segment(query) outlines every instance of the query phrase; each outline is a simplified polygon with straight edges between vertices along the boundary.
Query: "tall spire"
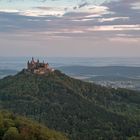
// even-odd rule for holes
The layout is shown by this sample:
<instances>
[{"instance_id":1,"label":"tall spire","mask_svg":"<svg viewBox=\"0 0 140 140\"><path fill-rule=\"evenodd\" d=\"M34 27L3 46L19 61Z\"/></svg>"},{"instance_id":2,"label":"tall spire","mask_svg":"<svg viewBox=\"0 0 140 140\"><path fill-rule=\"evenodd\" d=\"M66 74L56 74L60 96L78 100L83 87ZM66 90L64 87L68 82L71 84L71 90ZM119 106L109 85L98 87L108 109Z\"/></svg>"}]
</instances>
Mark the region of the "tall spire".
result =
<instances>
[{"instance_id":1,"label":"tall spire","mask_svg":"<svg viewBox=\"0 0 140 140\"><path fill-rule=\"evenodd\" d=\"M28 59L27 67L29 70L29 68L30 63Z\"/></svg>"},{"instance_id":2,"label":"tall spire","mask_svg":"<svg viewBox=\"0 0 140 140\"><path fill-rule=\"evenodd\" d=\"M31 63L35 63L33 56L32 59Z\"/></svg>"},{"instance_id":3,"label":"tall spire","mask_svg":"<svg viewBox=\"0 0 140 140\"><path fill-rule=\"evenodd\" d=\"M39 59L38 58L37 63L39 63Z\"/></svg>"}]
</instances>

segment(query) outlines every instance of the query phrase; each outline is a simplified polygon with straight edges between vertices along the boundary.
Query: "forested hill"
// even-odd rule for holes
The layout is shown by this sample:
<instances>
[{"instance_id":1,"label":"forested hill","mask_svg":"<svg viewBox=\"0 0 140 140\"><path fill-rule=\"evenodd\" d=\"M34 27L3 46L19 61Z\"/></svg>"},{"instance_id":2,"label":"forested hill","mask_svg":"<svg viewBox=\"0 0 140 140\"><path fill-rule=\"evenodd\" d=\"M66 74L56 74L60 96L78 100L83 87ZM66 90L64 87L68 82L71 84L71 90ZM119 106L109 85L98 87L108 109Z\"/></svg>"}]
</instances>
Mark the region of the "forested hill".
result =
<instances>
[{"instance_id":1,"label":"forested hill","mask_svg":"<svg viewBox=\"0 0 140 140\"><path fill-rule=\"evenodd\" d=\"M87 83L82 81L71 78L60 72L56 70L56 71L46 76L42 76L31 74L26 74L22 72L14 76L10 76L0 80L0 107L12 111L21 115L27 116L36 120L41 123L45 124L50 128L67 133L70 139L75 140L115 140L140 139L140 93L134 91L123 89L111 89L99 86L91 83Z\"/></svg>"}]
</instances>

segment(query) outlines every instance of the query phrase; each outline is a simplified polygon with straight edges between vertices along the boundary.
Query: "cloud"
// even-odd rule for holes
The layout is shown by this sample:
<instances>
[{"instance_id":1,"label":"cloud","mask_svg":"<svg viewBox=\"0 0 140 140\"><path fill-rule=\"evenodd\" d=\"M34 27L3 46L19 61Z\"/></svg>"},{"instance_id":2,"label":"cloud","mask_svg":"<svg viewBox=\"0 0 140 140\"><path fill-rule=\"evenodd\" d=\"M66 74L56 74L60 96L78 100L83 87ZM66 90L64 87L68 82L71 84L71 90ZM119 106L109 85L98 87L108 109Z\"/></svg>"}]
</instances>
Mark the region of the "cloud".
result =
<instances>
[{"instance_id":1,"label":"cloud","mask_svg":"<svg viewBox=\"0 0 140 140\"><path fill-rule=\"evenodd\" d=\"M90 19L86 18L85 19L83 18L81 19L74 19L71 21L76 21L80 22L84 21L83 22L89 21L93 21L93 19L88 18Z\"/></svg>"},{"instance_id":2,"label":"cloud","mask_svg":"<svg viewBox=\"0 0 140 140\"><path fill-rule=\"evenodd\" d=\"M126 0L128 1L124 0L119 0L117 1L110 1L112 2L102 4L103 6L107 6L108 7L110 11L114 12L115 15L120 16L120 15L123 16L130 17L134 17L138 16L138 15L140 11L140 9L135 8L133 7L137 7L139 4L139 0Z\"/></svg>"},{"instance_id":3,"label":"cloud","mask_svg":"<svg viewBox=\"0 0 140 140\"><path fill-rule=\"evenodd\" d=\"M50 10L40 10L32 9L34 10L30 9L32 10L28 10L20 12L19 11L19 15L30 16L38 17L45 16L55 16L59 17L63 16L64 12L63 10L54 10L56 9L52 10L54 9Z\"/></svg>"},{"instance_id":4,"label":"cloud","mask_svg":"<svg viewBox=\"0 0 140 140\"><path fill-rule=\"evenodd\" d=\"M19 1L17 2L23 2L25 0L0 0L0 2L5 1L8 3L15 2ZM46 0L29 0L31 1L42 2L42 3L48 1Z\"/></svg>"},{"instance_id":5,"label":"cloud","mask_svg":"<svg viewBox=\"0 0 140 140\"><path fill-rule=\"evenodd\" d=\"M137 2L135 3L130 4L133 6L131 8L135 10L140 10L140 2Z\"/></svg>"},{"instance_id":6,"label":"cloud","mask_svg":"<svg viewBox=\"0 0 140 140\"><path fill-rule=\"evenodd\" d=\"M42 6L34 7L27 9L12 9L14 8L10 9L0 8L0 12L14 13L16 12L20 14L20 15L31 16L37 16L35 17L42 16L49 16L47 15L54 16L58 16L71 15L68 13L81 13L94 14L98 14L102 15L108 13L109 11L108 12L108 7L104 6L99 6L91 4L89 4L86 2L84 3L83 3L79 5L75 6L76 7L78 8L73 8L73 6L67 6L69 7L61 6L56 7L52 6Z\"/></svg>"},{"instance_id":7,"label":"cloud","mask_svg":"<svg viewBox=\"0 0 140 140\"><path fill-rule=\"evenodd\" d=\"M73 9L73 6L67 6L69 7L61 6L43 6L33 7L30 9L18 10L4 9L0 9L0 31L7 32L23 32L23 31L41 33L48 36L58 36L77 37L75 36L84 37L90 37L105 38L116 37L116 34L130 34L134 38L140 36L140 21L138 12L138 8L134 8L138 0L131 1L133 0L124 1L126 0L121 0L119 1L113 1L99 5L95 5L85 2L80 5L76 5L77 9ZM120 38L123 36L119 36Z\"/></svg>"},{"instance_id":8,"label":"cloud","mask_svg":"<svg viewBox=\"0 0 140 140\"><path fill-rule=\"evenodd\" d=\"M106 56L114 56L119 55L124 56L126 53L130 56L139 56L140 52L139 46L140 42L140 21L139 14L140 16L139 0L113 0L105 3L101 5L95 5L84 0L81 4L73 5L58 5L56 4L48 5L42 1L43 4L36 5L22 9L20 7L8 9L0 6L0 29L1 55L3 55L3 50L5 50L6 54L9 47L16 47L16 50L19 50L18 55L23 55L32 54L36 51L36 55L46 55L46 51L53 55L58 55L58 51L61 57L62 53L67 56L75 54L76 57L78 53L80 56L85 56L86 52L88 54L86 56L104 56L106 52ZM11 50L8 54L11 55ZM27 51L25 53L25 47ZM20 49L23 48L23 50Z\"/></svg>"},{"instance_id":9,"label":"cloud","mask_svg":"<svg viewBox=\"0 0 140 140\"><path fill-rule=\"evenodd\" d=\"M98 14L102 14L100 15L108 13L108 7L104 6L91 5L87 5L85 6L84 6L80 8L73 11L69 11L72 12L76 12L87 13Z\"/></svg>"},{"instance_id":10,"label":"cloud","mask_svg":"<svg viewBox=\"0 0 140 140\"><path fill-rule=\"evenodd\" d=\"M88 2L84 2L84 3L79 4L78 8L81 8L86 6L90 4Z\"/></svg>"},{"instance_id":11,"label":"cloud","mask_svg":"<svg viewBox=\"0 0 140 140\"><path fill-rule=\"evenodd\" d=\"M111 25L99 26L95 26L92 28L88 28L88 31L123 31L136 30L140 31L140 24L138 25Z\"/></svg>"},{"instance_id":12,"label":"cloud","mask_svg":"<svg viewBox=\"0 0 140 140\"><path fill-rule=\"evenodd\" d=\"M114 38L109 38L109 41L114 42L127 43L127 44L132 43L132 44L135 43L139 43L140 42L140 38L135 38L121 37L112 37Z\"/></svg>"},{"instance_id":13,"label":"cloud","mask_svg":"<svg viewBox=\"0 0 140 140\"><path fill-rule=\"evenodd\" d=\"M122 19L123 20L128 20L130 18L128 17L113 17L109 18L101 18L97 21L102 22L113 21Z\"/></svg>"}]
</instances>

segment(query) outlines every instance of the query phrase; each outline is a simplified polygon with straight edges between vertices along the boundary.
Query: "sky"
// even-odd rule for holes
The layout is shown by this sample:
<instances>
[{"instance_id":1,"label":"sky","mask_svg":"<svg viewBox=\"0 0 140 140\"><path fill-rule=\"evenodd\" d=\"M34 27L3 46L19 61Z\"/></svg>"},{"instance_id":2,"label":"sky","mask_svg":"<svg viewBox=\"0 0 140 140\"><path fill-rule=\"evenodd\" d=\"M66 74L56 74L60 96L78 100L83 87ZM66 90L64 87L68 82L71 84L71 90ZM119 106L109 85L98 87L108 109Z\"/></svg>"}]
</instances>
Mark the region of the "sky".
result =
<instances>
[{"instance_id":1,"label":"sky","mask_svg":"<svg viewBox=\"0 0 140 140\"><path fill-rule=\"evenodd\" d=\"M38 56L61 57L140 57L140 0L0 0L0 56Z\"/></svg>"}]
</instances>

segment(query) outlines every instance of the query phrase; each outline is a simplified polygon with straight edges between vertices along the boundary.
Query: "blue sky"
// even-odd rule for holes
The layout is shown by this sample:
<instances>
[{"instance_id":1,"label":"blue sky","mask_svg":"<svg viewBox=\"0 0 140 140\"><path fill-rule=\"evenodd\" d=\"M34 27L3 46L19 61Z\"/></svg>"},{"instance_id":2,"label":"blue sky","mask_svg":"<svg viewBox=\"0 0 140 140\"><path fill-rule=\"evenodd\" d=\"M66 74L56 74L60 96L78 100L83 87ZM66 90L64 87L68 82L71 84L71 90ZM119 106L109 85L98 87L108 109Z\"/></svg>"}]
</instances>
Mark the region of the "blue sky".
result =
<instances>
[{"instance_id":1,"label":"blue sky","mask_svg":"<svg viewBox=\"0 0 140 140\"><path fill-rule=\"evenodd\" d=\"M1 0L0 3L0 7L5 8L26 8L38 6L42 6L46 5L53 6L59 6L63 5L66 6L77 5L77 4L85 1L82 0L55 0L57 1L48 0L44 1L46 0L9 0L11 1L7 0ZM96 4L100 4L104 2L106 0L88 0L85 2L88 2Z\"/></svg>"},{"instance_id":2,"label":"blue sky","mask_svg":"<svg viewBox=\"0 0 140 140\"><path fill-rule=\"evenodd\" d=\"M46 0L0 0L0 56L64 56L95 57L138 57L140 54L140 2L139 0L112 0L108 1L100 0Z\"/></svg>"}]
</instances>

